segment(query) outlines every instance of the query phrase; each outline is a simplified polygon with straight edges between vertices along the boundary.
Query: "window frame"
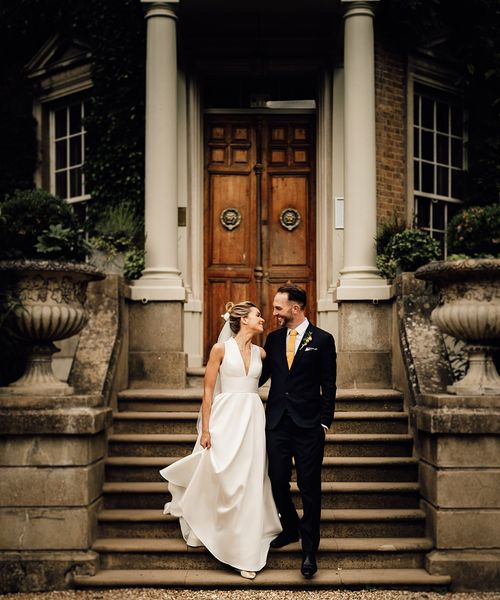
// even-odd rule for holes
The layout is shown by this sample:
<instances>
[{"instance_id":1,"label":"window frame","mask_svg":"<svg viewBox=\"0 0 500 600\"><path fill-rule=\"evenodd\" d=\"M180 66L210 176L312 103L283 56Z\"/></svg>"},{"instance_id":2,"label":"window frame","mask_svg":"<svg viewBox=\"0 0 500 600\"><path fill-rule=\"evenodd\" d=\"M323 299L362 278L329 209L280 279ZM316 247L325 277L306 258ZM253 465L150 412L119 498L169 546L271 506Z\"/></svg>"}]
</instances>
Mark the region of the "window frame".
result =
<instances>
[{"instance_id":1,"label":"window frame","mask_svg":"<svg viewBox=\"0 0 500 600\"><path fill-rule=\"evenodd\" d=\"M433 179L435 193L421 191L415 188L414 164L415 160L415 130L416 126L414 118L415 102L416 93L432 98L435 103L441 101L446 103L450 106L460 106L462 113L462 165L461 172L465 173L468 167L466 150L467 142L467 112L463 102L463 95L460 88L452 83L458 80L457 74L451 70L440 66L434 61L429 61L426 57L413 57L409 59L408 71L407 104L407 222L413 226L417 226L417 207L419 198L429 199L430 211L430 227L419 227L432 235L434 231L443 236L443 252L446 259L447 253L446 229L448 221L449 206L460 206L464 200L452 197L451 180L452 163L451 155L450 140L453 136L448 131L448 164L440 163L437 158L436 139L438 132L436 125L434 107L433 140L433 161L423 161L433 165ZM448 169L448 195L437 194L437 169L440 164ZM443 216L443 229L434 228L432 205L442 203L444 207ZM422 146L418 159L422 161ZM419 126L420 130L424 129L420 121Z\"/></svg>"},{"instance_id":2,"label":"window frame","mask_svg":"<svg viewBox=\"0 0 500 600\"><path fill-rule=\"evenodd\" d=\"M85 116L85 103L88 98L81 94L76 95L72 94L61 99L55 103L51 103L47 105L48 117L48 144L49 148L48 173L50 192L55 195L59 195L57 191L56 176L58 172L66 172L66 178L67 194L62 198L71 204L81 202L88 202L91 198L90 194L85 193L85 175L83 171L85 163L86 153L85 137L86 132L83 120ZM82 169L80 183L83 194L76 196L67 195L71 190L71 171L79 167ZM69 145L71 139L75 139L77 137L81 137L81 161L77 164L71 164L71 151ZM80 104L80 130L76 133L70 132L70 109L77 104ZM66 166L58 169L56 163L56 142L66 140ZM65 110L66 114L66 130L65 135L56 138L56 111Z\"/></svg>"}]
</instances>

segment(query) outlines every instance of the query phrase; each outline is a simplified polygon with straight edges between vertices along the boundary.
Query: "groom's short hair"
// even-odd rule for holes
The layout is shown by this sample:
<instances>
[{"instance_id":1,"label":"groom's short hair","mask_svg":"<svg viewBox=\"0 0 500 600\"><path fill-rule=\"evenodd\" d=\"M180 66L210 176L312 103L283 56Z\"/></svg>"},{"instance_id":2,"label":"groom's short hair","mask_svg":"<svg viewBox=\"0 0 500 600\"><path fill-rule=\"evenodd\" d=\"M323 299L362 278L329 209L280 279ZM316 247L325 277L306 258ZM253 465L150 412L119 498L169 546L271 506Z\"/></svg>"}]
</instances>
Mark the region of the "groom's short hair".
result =
<instances>
[{"instance_id":1,"label":"groom's short hair","mask_svg":"<svg viewBox=\"0 0 500 600\"><path fill-rule=\"evenodd\" d=\"M298 286L291 284L285 284L276 291L279 293L286 293L290 302L298 304L303 311L305 309L307 302L307 296L306 291L302 288Z\"/></svg>"}]
</instances>

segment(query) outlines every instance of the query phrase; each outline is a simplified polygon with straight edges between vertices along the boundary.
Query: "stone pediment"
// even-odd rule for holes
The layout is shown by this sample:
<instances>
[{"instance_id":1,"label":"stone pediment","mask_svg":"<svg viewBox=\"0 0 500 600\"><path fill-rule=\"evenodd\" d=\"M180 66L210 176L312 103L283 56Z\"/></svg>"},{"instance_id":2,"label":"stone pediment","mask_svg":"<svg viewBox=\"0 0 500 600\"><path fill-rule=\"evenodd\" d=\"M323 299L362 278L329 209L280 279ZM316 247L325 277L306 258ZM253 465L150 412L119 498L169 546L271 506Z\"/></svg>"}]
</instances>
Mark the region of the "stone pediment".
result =
<instances>
[{"instance_id":1,"label":"stone pediment","mask_svg":"<svg viewBox=\"0 0 500 600\"><path fill-rule=\"evenodd\" d=\"M29 78L38 78L53 74L59 71L66 71L90 62L91 56L91 51L89 46L81 40L77 39L66 38L60 35L54 35L45 43L26 66Z\"/></svg>"}]
</instances>

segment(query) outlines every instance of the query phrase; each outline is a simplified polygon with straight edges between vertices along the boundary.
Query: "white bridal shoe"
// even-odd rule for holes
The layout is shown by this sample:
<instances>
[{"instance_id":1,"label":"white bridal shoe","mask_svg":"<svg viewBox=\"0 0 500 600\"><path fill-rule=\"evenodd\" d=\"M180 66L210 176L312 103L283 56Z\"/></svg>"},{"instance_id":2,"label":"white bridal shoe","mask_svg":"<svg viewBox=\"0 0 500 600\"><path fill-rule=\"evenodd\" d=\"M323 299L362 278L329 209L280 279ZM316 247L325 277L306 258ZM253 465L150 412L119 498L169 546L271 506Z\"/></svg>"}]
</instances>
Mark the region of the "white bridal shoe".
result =
<instances>
[{"instance_id":1,"label":"white bridal shoe","mask_svg":"<svg viewBox=\"0 0 500 600\"><path fill-rule=\"evenodd\" d=\"M256 576L256 572L251 571L241 570L240 573L243 578L249 579L253 580Z\"/></svg>"}]
</instances>

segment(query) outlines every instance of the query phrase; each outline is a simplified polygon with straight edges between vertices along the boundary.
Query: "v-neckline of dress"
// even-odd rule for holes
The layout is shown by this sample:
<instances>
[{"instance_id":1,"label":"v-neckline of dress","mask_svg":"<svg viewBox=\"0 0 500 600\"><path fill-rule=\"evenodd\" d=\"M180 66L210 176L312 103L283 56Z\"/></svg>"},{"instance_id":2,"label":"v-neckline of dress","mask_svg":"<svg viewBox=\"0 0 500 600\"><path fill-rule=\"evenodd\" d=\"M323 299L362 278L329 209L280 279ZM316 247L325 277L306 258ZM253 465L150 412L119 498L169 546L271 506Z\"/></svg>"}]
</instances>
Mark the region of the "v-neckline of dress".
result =
<instances>
[{"instance_id":1,"label":"v-neckline of dress","mask_svg":"<svg viewBox=\"0 0 500 600\"><path fill-rule=\"evenodd\" d=\"M248 378L251 367L253 355L253 344L250 345L250 358L248 368L248 373L245 366L245 364L244 359L241 351L234 337L232 338L236 345L238 353L239 354L243 369L244 376Z\"/></svg>"}]
</instances>

